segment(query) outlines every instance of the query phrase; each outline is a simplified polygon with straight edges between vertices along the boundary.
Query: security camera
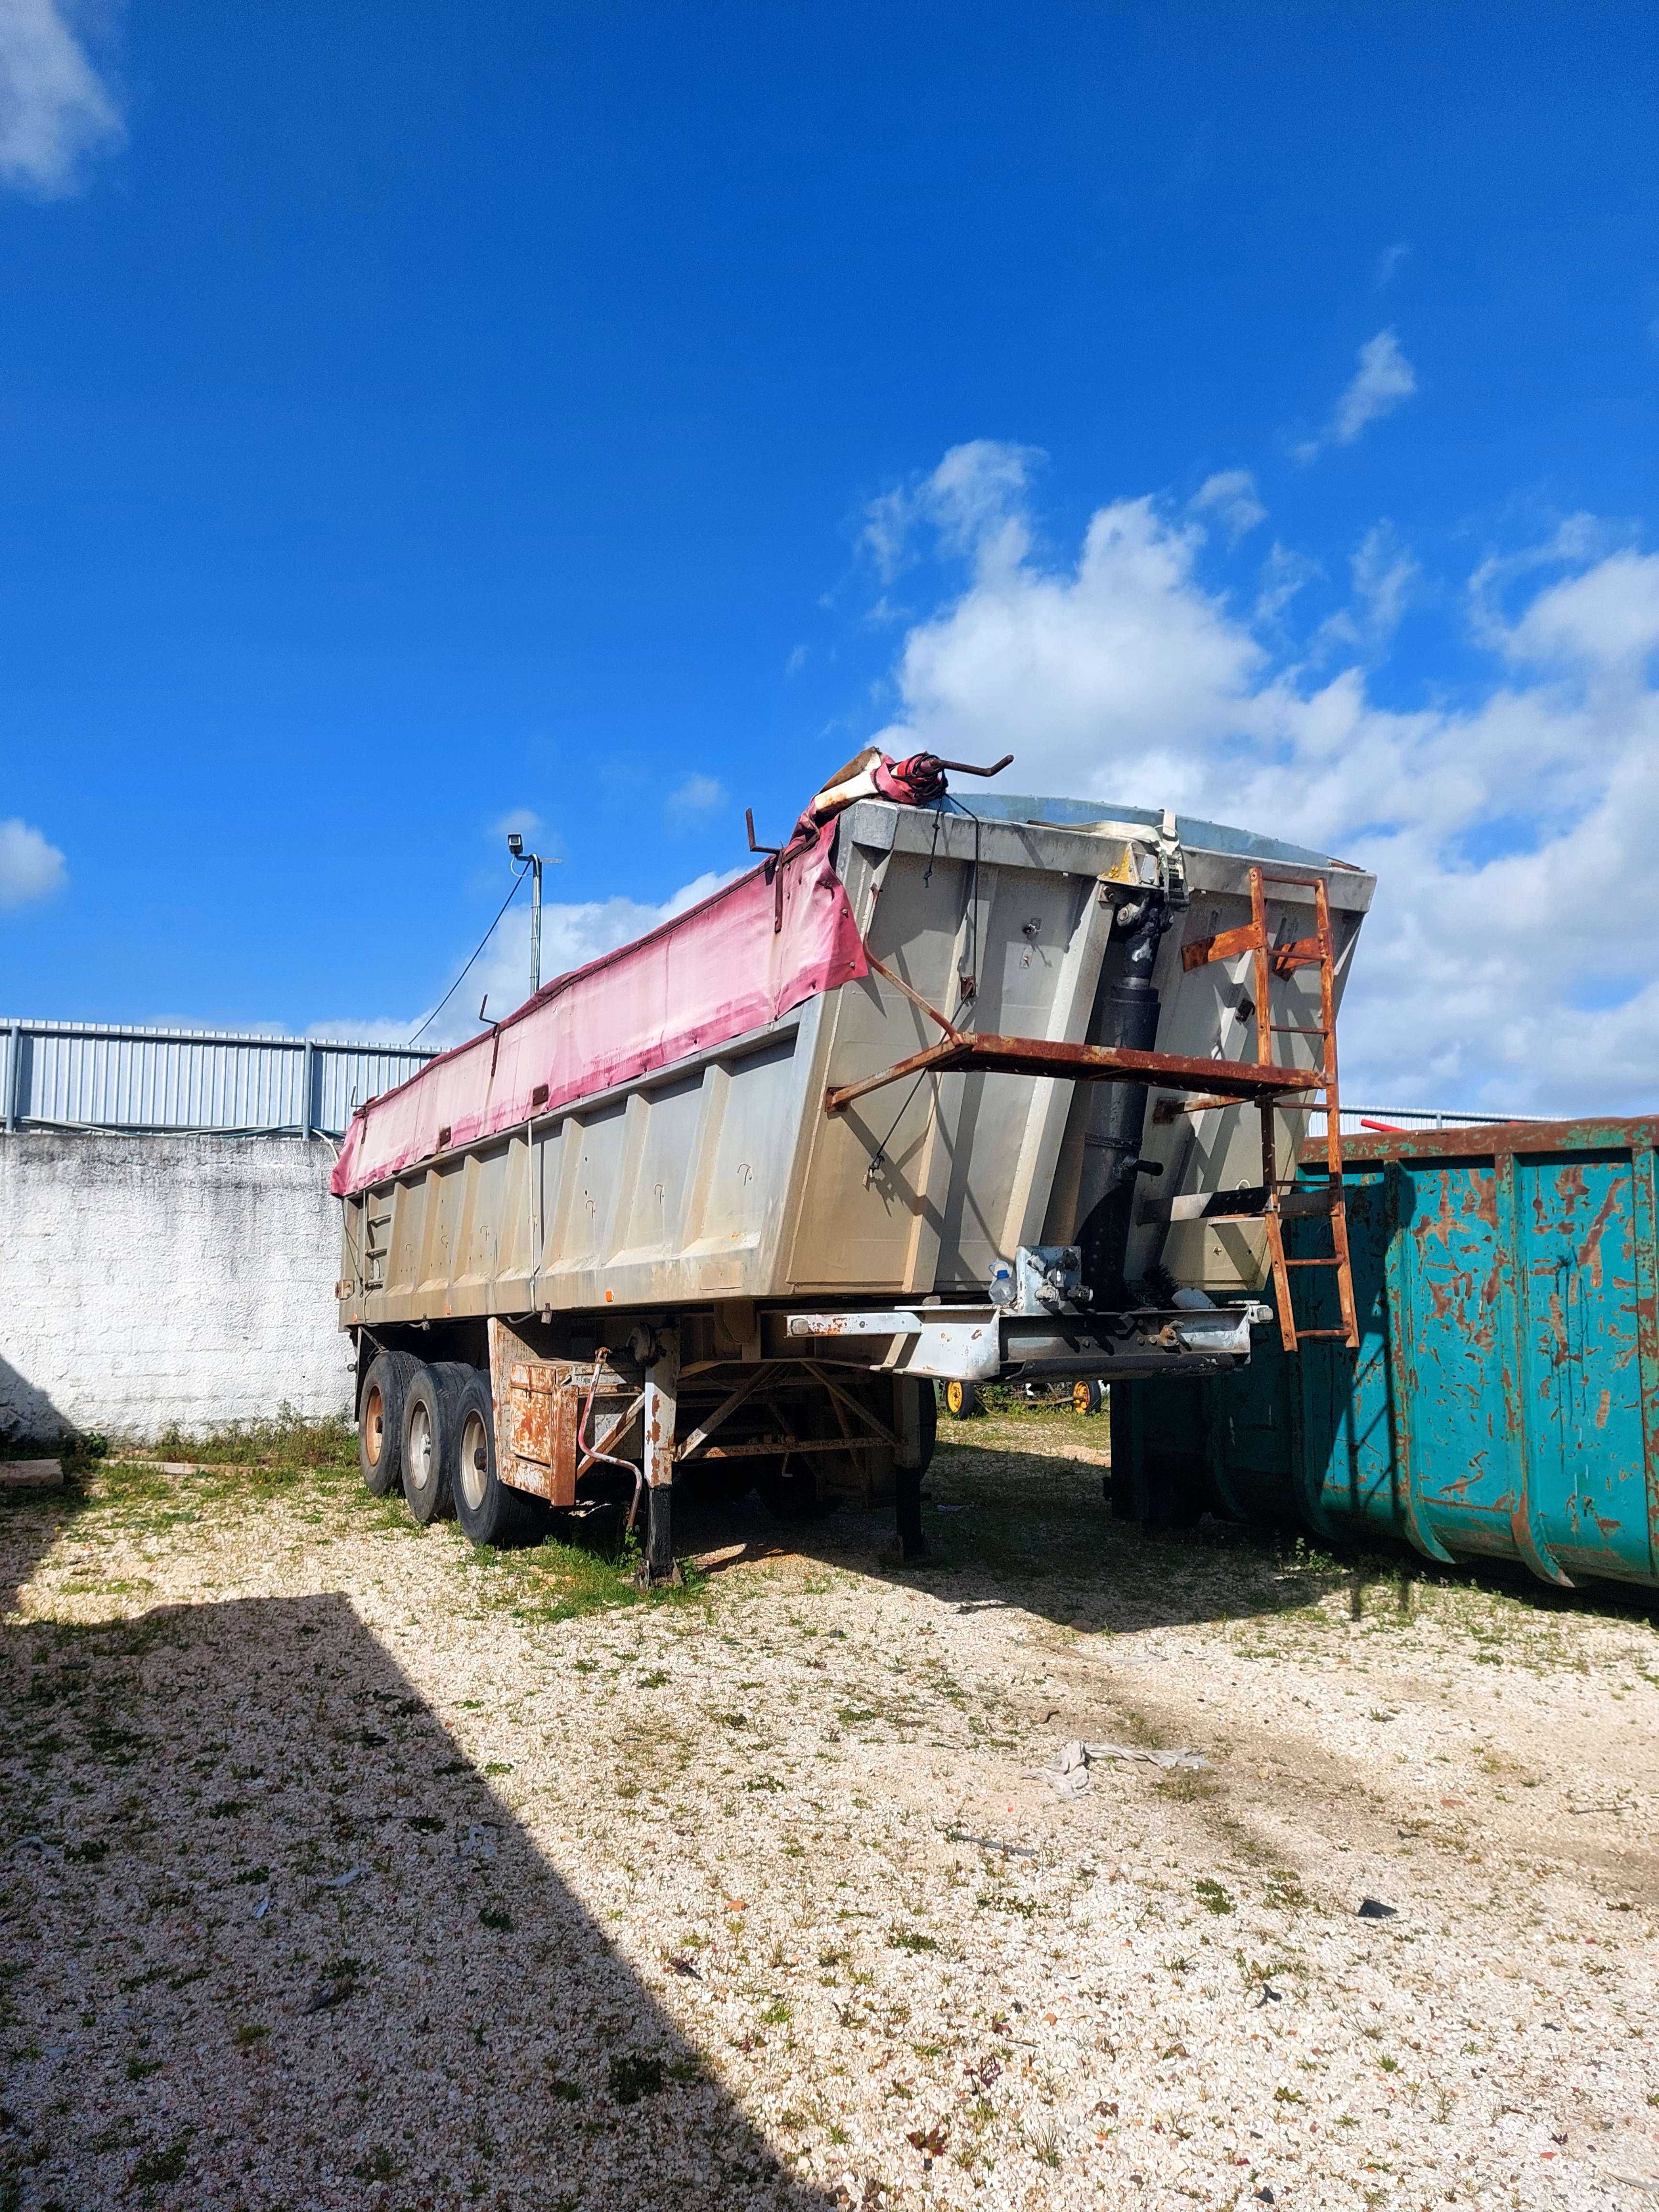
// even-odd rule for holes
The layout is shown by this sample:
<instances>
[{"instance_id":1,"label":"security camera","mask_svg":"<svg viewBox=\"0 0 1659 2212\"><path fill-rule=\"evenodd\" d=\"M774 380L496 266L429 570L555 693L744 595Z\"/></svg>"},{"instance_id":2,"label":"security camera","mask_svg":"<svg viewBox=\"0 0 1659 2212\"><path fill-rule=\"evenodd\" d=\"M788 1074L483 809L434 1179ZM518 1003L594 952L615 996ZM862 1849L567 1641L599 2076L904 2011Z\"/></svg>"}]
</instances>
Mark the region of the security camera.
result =
<instances>
[{"instance_id":1,"label":"security camera","mask_svg":"<svg viewBox=\"0 0 1659 2212\"><path fill-rule=\"evenodd\" d=\"M522 856L523 849L523 839L520 834L515 832L508 834L507 841L510 856L515 860Z\"/></svg>"}]
</instances>

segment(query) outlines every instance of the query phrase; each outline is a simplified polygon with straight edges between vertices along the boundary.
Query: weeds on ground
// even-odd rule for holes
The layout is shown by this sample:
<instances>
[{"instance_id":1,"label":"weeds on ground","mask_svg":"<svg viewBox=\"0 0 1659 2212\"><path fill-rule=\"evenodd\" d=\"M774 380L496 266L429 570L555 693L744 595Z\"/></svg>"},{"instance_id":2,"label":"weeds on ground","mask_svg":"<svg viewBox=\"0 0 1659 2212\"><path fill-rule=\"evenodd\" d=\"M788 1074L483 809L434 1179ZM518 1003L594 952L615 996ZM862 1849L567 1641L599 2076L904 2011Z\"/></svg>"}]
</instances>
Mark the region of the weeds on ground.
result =
<instances>
[{"instance_id":1,"label":"weeds on ground","mask_svg":"<svg viewBox=\"0 0 1659 2212\"><path fill-rule=\"evenodd\" d=\"M274 1420L193 1435L173 1428L140 1455L109 1452L101 1438L80 1438L65 1460L66 1487L52 1497L8 1501L0 1510L21 1535L25 1515L39 1520L45 1540L66 1534L81 1545L112 1538L143 1540L278 1504L311 1521L368 1528L389 1539L431 1540L451 1551L458 1571L473 1573L476 1595L522 1620L547 1625L619 1605L685 1605L700 1598L703 1580L690 1569L679 1586L644 1589L636 1583L640 1546L619 1516L605 1515L577 1531L557 1521L541 1543L514 1551L471 1547L452 1522L422 1529L410 1517L400 1493L374 1498L360 1480L356 1431L343 1421L307 1421L285 1407ZM67 1594L118 1595L134 1588L92 1574L74 1581Z\"/></svg>"}]
</instances>

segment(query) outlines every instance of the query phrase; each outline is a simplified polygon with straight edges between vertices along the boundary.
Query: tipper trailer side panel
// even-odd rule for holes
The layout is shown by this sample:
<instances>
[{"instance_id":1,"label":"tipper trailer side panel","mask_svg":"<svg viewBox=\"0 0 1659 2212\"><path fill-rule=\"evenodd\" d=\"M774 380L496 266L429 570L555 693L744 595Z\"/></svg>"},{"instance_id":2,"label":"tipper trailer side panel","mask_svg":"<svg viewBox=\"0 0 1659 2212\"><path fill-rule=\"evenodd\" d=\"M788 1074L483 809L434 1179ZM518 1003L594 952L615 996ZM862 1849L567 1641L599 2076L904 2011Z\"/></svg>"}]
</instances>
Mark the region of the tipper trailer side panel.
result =
<instances>
[{"instance_id":1,"label":"tipper trailer side panel","mask_svg":"<svg viewBox=\"0 0 1659 2212\"><path fill-rule=\"evenodd\" d=\"M343 1326L601 1308L654 1308L714 1300L981 1294L991 1268L1024 1244L1065 1245L1074 1237L1092 1086L1055 1078L952 1073L894 1085L831 1117L823 1110L825 1090L904 1058L938 1036L927 1013L898 986L874 970L767 1026L505 1133L418 1164L345 1200ZM944 816L866 800L841 822L838 866L868 951L932 1006L980 1031L1088 1042L1114 969L1113 919L1122 894L1153 866L1157 842L1131 824L1085 830ZM1140 1152L1150 1166L1131 1237L1129 1273L1161 1264L1178 1284L1234 1297L1261 1286L1261 1237L1249 1223L1181 1219L1178 1202L1256 1179L1260 1158L1253 1111L1238 1105L1194 1115L1154 1087ZM1247 854L1185 848L1182 857L1189 905L1158 951L1159 1050L1234 1058L1250 1021L1244 960L1183 972L1182 944L1248 918ZM1343 979L1372 878L1324 863ZM1287 930L1311 894L1285 884L1274 896ZM1306 978L1285 987L1291 1024L1313 1012ZM1280 1143L1291 1158L1305 1116L1285 1114ZM1312 1064L1305 1039L1287 1037L1286 1062Z\"/></svg>"}]
</instances>

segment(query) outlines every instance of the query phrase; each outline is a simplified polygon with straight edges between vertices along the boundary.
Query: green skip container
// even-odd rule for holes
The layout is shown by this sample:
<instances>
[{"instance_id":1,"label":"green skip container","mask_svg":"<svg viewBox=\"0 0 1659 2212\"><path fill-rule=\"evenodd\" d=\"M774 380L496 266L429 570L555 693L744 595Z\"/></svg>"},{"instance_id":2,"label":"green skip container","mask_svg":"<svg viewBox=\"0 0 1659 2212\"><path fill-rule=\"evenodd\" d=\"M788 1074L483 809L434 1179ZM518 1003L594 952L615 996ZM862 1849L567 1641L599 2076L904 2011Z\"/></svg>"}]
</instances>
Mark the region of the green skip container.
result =
<instances>
[{"instance_id":1,"label":"green skip container","mask_svg":"<svg viewBox=\"0 0 1659 2212\"><path fill-rule=\"evenodd\" d=\"M1659 1585L1659 1338L1654 1158L1659 1121L1638 1118L1392 1132L1343 1139L1359 1348L1319 1341L1286 1356L1273 1324L1258 1329L1248 1368L1193 1382L1132 1382L1112 1389L1113 1500L1117 1511L1157 1524L1191 1520L1206 1507L1231 1518L1296 1518L1325 1539L1403 1538L1432 1560L1518 1559L1544 1581L1568 1588L1584 1577ZM1340 1323L1332 1271L1298 1270L1297 1322L1309 1328ZM1286 1253L1309 1258L1330 1249L1324 1220L1304 1216L1285 1221ZM1304 1172L1322 1182L1323 1145L1304 1146Z\"/></svg>"}]
</instances>

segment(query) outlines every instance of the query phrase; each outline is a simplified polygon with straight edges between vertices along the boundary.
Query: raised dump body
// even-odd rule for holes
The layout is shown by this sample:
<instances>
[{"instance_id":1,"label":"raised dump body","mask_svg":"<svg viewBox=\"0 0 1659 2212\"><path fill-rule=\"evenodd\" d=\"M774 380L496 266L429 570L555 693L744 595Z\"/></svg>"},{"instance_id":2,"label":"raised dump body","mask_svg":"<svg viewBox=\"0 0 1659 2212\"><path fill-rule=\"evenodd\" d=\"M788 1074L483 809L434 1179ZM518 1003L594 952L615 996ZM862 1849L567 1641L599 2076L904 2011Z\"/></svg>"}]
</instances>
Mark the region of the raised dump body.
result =
<instances>
[{"instance_id":1,"label":"raised dump body","mask_svg":"<svg viewBox=\"0 0 1659 2212\"><path fill-rule=\"evenodd\" d=\"M358 1334L369 1422L401 1466L407 1389L368 1375L376 1352L489 1375L492 1449L483 1485L569 1505L582 1484L637 1463L654 1493L678 1463L761 1475L781 1498L878 1489L890 1468L925 1455L934 1378L1210 1371L1246 1359L1270 1242L1259 1110L1279 1100L1286 1163L1325 1079L1320 992L1339 996L1373 879L1334 860L1212 825L1079 802L1001 797L926 807L866 798L692 913L568 978L358 1115L335 1176L344 1212L340 1320ZM459 1441L432 1444L466 1522ZM1305 950L1326 927L1323 964Z\"/></svg>"}]
</instances>

